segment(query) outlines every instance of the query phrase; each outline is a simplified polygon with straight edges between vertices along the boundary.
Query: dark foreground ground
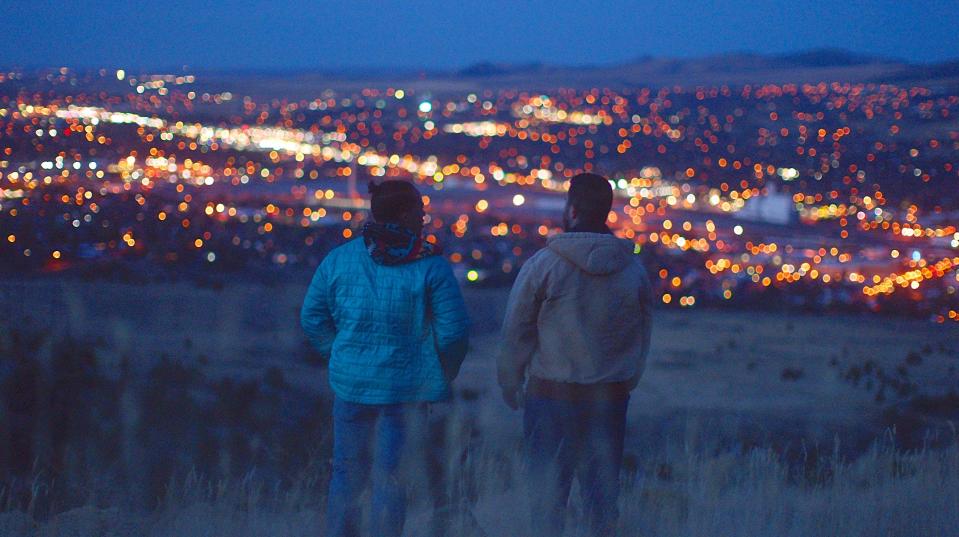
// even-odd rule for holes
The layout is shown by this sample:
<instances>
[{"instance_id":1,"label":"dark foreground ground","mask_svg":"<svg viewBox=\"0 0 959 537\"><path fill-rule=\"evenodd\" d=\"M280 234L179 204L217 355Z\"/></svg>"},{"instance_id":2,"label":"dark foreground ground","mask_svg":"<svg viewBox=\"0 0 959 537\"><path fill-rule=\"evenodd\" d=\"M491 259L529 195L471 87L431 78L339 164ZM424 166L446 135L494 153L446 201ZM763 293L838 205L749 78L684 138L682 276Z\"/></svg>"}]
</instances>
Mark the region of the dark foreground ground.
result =
<instances>
[{"instance_id":1,"label":"dark foreground ground","mask_svg":"<svg viewBox=\"0 0 959 537\"><path fill-rule=\"evenodd\" d=\"M272 285L229 284L218 290L186 284L138 285L41 279L0 282L7 407L13 372L23 375L25 355L41 357L31 381L37 403L8 410L3 430L8 437L0 507L8 510L0 525L12 534L85 534L84 524L102 528L97 534L306 534L322 520L329 442L329 396L324 367L308 349L298 327L298 310L307 282ZM959 330L902 318L795 314L766 311L658 310L648 368L630 403L623 524L652 535L826 535L900 535L918 519L898 512L919 501L939 505L959 498L954 422L959 411ZM447 412L454 417L440 433L455 447L446 462L457 471L464 516L461 534L512 535L511 524L500 515L503 508L525 509L517 450L522 418L502 405L495 384L494 353L506 289L467 289L466 297L474 322L473 344ZM957 521L955 511L923 519L932 535ZM9 461L25 452L35 461L48 461L50 468L15 468ZM879 498L868 508L853 500L853 491ZM414 510L410 524L412 536L425 519Z\"/></svg>"},{"instance_id":2,"label":"dark foreground ground","mask_svg":"<svg viewBox=\"0 0 959 537\"><path fill-rule=\"evenodd\" d=\"M829 430L825 437L866 428L885 410L921 395L941 396L959 388L959 328L909 319L860 315L822 315L769 311L666 309L656 312L652 347L646 372L631 402L631 417L637 428L652 427L650 422L681 421L686 430L708 421L714 427L765 425L774 432L778 422L795 434L797 425L810 434ZM305 390L327 393L325 369L313 359L299 327L298 314L306 282L272 285L236 284L220 289L199 288L189 283L142 285L46 280L0 282L0 303L10 326L27 326L55 333L66 333L98 345L102 366L115 368L126 356L134 369L146 370L164 357L196 366L211 377L257 378L271 367L279 368L290 383ZM473 323L472 348L457 384L458 392L490 397L490 416L508 428L515 416L496 404L494 359L498 333L508 290L471 288L464 291Z\"/></svg>"}]
</instances>

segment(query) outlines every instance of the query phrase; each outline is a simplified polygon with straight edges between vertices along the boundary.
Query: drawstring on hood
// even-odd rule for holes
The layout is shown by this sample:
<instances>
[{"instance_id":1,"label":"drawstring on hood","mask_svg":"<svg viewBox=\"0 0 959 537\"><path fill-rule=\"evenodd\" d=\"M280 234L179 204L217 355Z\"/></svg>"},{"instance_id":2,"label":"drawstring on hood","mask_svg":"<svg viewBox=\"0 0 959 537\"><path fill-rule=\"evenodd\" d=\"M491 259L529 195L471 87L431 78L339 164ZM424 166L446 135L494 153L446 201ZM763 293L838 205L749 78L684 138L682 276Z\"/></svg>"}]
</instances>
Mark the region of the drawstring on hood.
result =
<instances>
[{"instance_id":1,"label":"drawstring on hood","mask_svg":"<svg viewBox=\"0 0 959 537\"><path fill-rule=\"evenodd\" d=\"M547 247L576 266L581 270L592 275L609 275L620 271L627 267L634 254L634 244L626 239L621 239L609 234L585 232L567 232L552 237L548 242Z\"/></svg>"}]
</instances>

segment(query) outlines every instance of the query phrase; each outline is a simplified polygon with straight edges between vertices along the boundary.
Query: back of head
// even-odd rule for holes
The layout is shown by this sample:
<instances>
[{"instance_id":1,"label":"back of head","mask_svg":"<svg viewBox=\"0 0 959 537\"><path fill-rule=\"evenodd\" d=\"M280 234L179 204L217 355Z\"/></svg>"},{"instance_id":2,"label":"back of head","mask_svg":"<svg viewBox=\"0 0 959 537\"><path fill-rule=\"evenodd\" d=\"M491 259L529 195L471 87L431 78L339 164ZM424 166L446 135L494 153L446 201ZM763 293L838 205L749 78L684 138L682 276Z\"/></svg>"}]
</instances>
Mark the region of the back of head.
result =
<instances>
[{"instance_id":1,"label":"back of head","mask_svg":"<svg viewBox=\"0 0 959 537\"><path fill-rule=\"evenodd\" d=\"M377 184L370 181L369 186L371 211L374 221L381 223L399 223L404 215L417 210L422 204L421 196L413 184L400 180L387 180Z\"/></svg>"},{"instance_id":2,"label":"back of head","mask_svg":"<svg viewBox=\"0 0 959 537\"><path fill-rule=\"evenodd\" d=\"M607 179L599 175L590 173L581 173L571 178L568 194L568 204L575 208L579 221L595 225L604 225L612 207L613 197L612 187Z\"/></svg>"}]
</instances>

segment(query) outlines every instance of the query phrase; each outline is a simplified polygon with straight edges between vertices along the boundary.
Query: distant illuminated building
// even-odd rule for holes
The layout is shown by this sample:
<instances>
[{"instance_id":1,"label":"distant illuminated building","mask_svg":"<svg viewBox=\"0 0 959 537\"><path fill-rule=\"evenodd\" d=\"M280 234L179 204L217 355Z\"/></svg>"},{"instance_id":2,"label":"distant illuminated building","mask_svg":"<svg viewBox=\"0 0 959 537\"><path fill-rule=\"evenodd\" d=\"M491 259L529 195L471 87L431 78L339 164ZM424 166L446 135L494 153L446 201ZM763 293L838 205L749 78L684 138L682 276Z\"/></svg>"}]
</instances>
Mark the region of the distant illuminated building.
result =
<instances>
[{"instance_id":1,"label":"distant illuminated building","mask_svg":"<svg viewBox=\"0 0 959 537\"><path fill-rule=\"evenodd\" d=\"M749 198L742 209L734 213L735 217L743 220L783 225L787 225L798 221L798 216L794 202L790 196L777 191L774 184L770 184L766 195Z\"/></svg>"}]
</instances>

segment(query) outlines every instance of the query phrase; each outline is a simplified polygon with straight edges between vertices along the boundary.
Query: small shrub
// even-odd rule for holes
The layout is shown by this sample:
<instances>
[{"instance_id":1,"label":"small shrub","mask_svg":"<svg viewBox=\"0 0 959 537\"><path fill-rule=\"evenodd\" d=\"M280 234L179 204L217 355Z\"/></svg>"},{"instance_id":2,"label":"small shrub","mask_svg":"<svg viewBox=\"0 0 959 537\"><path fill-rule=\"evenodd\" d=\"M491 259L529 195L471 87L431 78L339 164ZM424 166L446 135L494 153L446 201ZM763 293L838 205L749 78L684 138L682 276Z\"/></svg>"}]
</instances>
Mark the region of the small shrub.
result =
<instances>
[{"instance_id":1,"label":"small shrub","mask_svg":"<svg viewBox=\"0 0 959 537\"><path fill-rule=\"evenodd\" d=\"M787 367L782 370L781 375L781 380L786 381L796 381L803 377L803 370L798 368L791 368Z\"/></svg>"}]
</instances>

